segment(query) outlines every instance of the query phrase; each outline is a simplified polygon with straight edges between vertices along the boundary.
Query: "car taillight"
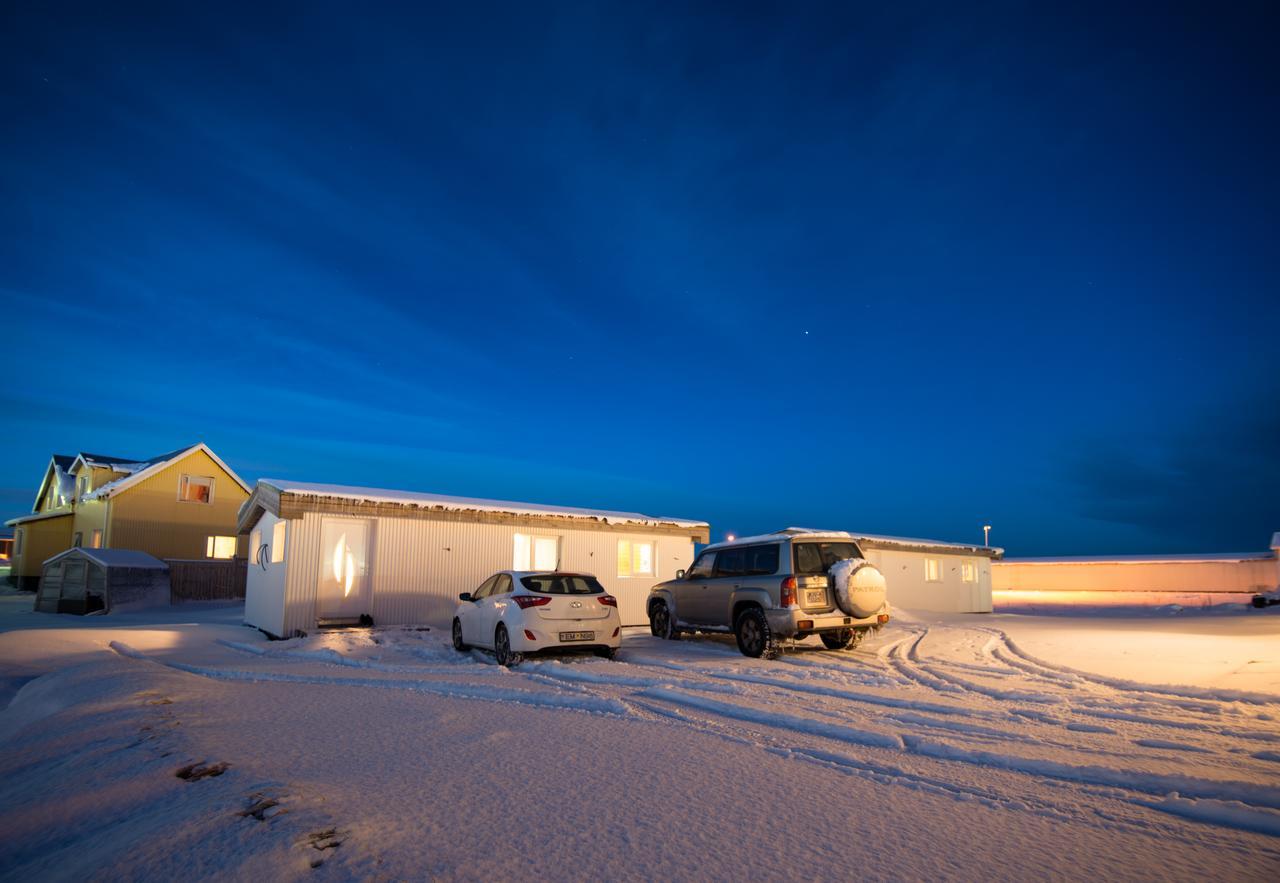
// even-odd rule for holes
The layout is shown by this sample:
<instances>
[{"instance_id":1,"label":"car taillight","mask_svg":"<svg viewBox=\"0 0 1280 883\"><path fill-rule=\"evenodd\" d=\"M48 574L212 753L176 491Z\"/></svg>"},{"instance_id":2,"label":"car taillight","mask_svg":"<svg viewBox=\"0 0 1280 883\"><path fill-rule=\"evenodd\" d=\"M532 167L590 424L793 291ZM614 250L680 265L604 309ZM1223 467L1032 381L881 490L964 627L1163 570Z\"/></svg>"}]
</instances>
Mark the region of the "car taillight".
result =
<instances>
[{"instance_id":1,"label":"car taillight","mask_svg":"<svg viewBox=\"0 0 1280 883\"><path fill-rule=\"evenodd\" d=\"M522 609L527 609L531 607L543 606L549 604L552 599L545 596L513 595L512 600Z\"/></svg>"},{"instance_id":2,"label":"car taillight","mask_svg":"<svg viewBox=\"0 0 1280 883\"><path fill-rule=\"evenodd\" d=\"M786 607L795 605L796 599L797 582L795 577L791 576L784 579L781 584L781 606Z\"/></svg>"},{"instance_id":3,"label":"car taillight","mask_svg":"<svg viewBox=\"0 0 1280 883\"><path fill-rule=\"evenodd\" d=\"M614 596L605 594L599 597L598 599L601 604L606 606L617 607L617 600Z\"/></svg>"}]
</instances>

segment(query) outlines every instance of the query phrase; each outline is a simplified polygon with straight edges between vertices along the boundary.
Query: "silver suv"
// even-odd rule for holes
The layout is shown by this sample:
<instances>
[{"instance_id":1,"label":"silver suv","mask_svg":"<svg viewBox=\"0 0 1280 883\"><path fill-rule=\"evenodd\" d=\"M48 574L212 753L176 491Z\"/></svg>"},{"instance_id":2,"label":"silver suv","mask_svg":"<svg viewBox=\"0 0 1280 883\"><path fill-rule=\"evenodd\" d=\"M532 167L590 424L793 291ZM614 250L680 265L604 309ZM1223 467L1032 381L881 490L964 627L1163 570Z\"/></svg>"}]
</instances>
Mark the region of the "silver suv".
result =
<instances>
[{"instance_id":1,"label":"silver suv","mask_svg":"<svg viewBox=\"0 0 1280 883\"><path fill-rule=\"evenodd\" d=\"M776 658L780 640L817 634L828 649L839 650L857 644L870 630L882 627L890 619L883 575L863 559L861 551L848 533L791 528L773 533L709 546L700 553L688 571L677 571L677 578L653 586L647 604L652 635L673 640L685 631L734 632L741 653L751 657Z\"/></svg>"}]
</instances>

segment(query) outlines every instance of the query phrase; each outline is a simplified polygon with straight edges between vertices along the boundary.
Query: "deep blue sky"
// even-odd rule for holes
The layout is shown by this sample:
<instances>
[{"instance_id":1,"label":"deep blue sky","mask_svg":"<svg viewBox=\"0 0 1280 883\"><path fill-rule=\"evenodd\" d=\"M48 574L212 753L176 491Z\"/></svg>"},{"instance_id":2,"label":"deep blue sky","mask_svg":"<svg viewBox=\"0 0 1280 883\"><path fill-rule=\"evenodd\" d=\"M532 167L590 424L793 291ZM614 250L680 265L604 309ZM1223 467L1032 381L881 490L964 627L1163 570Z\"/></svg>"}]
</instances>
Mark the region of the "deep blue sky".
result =
<instances>
[{"instance_id":1,"label":"deep blue sky","mask_svg":"<svg viewBox=\"0 0 1280 883\"><path fill-rule=\"evenodd\" d=\"M976 541L984 521L1011 555L1262 549L1280 524L1280 82L1275 4L886 4L892 11L834 6L453 4L391 12L377 5L92 4L6 3L0 17L0 289L4 321L0 515L23 513L52 451L146 456L204 439L240 473L653 512L711 520L715 537L797 524Z\"/></svg>"}]
</instances>

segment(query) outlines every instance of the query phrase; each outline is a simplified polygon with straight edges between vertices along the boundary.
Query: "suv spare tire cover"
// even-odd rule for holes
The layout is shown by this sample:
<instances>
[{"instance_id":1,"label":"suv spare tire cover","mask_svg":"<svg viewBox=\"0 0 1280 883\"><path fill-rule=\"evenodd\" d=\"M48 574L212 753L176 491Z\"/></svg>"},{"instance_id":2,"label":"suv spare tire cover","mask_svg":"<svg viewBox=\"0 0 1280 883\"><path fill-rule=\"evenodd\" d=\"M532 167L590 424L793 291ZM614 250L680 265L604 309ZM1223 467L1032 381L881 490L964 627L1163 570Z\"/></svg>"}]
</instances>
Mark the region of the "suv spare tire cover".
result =
<instances>
[{"instance_id":1,"label":"suv spare tire cover","mask_svg":"<svg viewBox=\"0 0 1280 883\"><path fill-rule=\"evenodd\" d=\"M862 619L875 615L882 607L886 598L886 586L883 574L873 565L861 557L839 561L831 568L830 575L837 605L845 614Z\"/></svg>"}]
</instances>

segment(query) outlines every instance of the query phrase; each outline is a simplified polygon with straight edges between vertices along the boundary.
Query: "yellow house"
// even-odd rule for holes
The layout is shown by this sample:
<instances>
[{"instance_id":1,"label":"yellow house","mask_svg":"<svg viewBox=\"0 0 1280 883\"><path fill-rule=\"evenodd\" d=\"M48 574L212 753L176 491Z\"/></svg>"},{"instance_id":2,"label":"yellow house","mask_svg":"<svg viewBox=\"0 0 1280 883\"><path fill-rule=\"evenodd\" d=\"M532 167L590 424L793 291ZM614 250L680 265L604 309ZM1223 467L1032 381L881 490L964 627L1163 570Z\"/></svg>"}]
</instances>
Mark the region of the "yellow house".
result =
<instances>
[{"instance_id":1,"label":"yellow house","mask_svg":"<svg viewBox=\"0 0 1280 883\"><path fill-rule=\"evenodd\" d=\"M237 511L249 494L249 487L202 442L187 448L143 460L80 453L76 456L56 455L50 459L31 514L5 522L15 530L10 581L22 588L37 589L43 561L71 547L135 549L162 559L225 559L237 556Z\"/></svg>"}]
</instances>

